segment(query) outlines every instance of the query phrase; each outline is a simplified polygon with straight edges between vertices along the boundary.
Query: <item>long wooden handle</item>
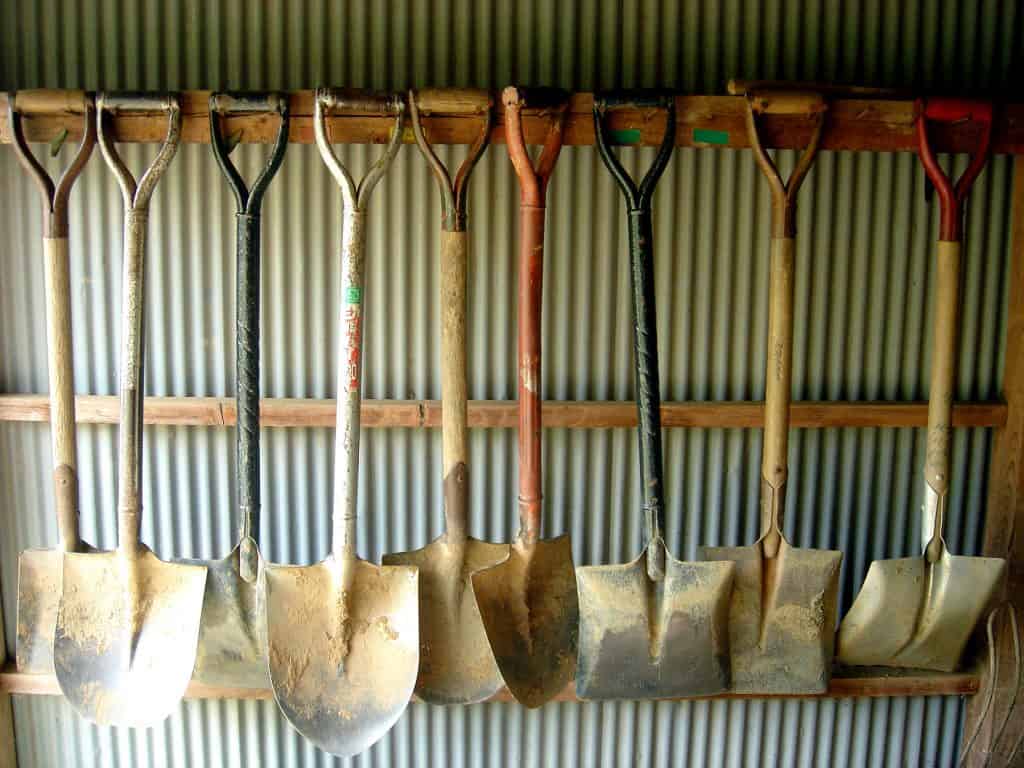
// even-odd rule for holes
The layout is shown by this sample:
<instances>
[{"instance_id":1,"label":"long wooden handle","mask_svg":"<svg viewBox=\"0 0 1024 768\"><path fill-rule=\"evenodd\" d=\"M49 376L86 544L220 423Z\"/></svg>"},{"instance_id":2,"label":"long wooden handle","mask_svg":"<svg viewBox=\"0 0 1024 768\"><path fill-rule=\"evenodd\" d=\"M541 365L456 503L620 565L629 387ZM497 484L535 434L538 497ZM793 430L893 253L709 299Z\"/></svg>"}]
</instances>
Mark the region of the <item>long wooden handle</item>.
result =
<instances>
[{"instance_id":1,"label":"long wooden handle","mask_svg":"<svg viewBox=\"0 0 1024 768\"><path fill-rule=\"evenodd\" d=\"M956 359L956 342L959 311L959 297L961 246L959 241L939 241L937 251L936 296L934 313L933 348L928 411L928 424L925 469L924 535L929 562L936 562L941 555L943 546L942 540L949 482L951 426L953 393Z\"/></svg>"},{"instance_id":2,"label":"long wooden handle","mask_svg":"<svg viewBox=\"0 0 1024 768\"><path fill-rule=\"evenodd\" d=\"M540 391L542 346L541 333L544 227L546 209L542 206L522 205L520 209L520 250L518 285L519 315L518 326L519 470L519 509L521 526L520 537L531 545L540 536L542 499L541 430L542 406Z\"/></svg>"},{"instance_id":3,"label":"long wooden handle","mask_svg":"<svg viewBox=\"0 0 1024 768\"><path fill-rule=\"evenodd\" d=\"M51 414L51 435L57 520L61 549L68 552L77 551L81 543L78 521L77 461L75 426L69 251L67 238L44 238L45 286L47 301L47 341L49 352L49 379Z\"/></svg>"},{"instance_id":4,"label":"long wooden handle","mask_svg":"<svg viewBox=\"0 0 1024 768\"><path fill-rule=\"evenodd\" d=\"M468 237L466 231L441 231L441 288L442 420L444 499L447 535L450 542L463 541L467 535L468 471L466 336L468 250Z\"/></svg>"},{"instance_id":5,"label":"long wooden handle","mask_svg":"<svg viewBox=\"0 0 1024 768\"><path fill-rule=\"evenodd\" d=\"M772 557L778 550L788 473L787 464L792 372L793 305L795 240L791 238L772 238L771 243L769 321L765 405L765 429L763 437L762 474L762 531L767 556Z\"/></svg>"}]
</instances>

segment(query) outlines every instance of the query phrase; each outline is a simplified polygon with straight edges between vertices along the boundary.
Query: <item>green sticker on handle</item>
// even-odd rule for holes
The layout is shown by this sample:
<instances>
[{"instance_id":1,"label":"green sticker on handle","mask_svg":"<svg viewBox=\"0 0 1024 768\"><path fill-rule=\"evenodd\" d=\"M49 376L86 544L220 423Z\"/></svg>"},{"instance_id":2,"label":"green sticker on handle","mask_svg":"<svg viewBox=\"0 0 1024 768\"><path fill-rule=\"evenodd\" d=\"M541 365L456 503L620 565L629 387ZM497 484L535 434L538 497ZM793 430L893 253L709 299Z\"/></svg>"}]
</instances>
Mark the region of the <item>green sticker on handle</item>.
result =
<instances>
[{"instance_id":1,"label":"green sticker on handle","mask_svg":"<svg viewBox=\"0 0 1024 768\"><path fill-rule=\"evenodd\" d=\"M351 286L346 289L346 302L349 304L359 305L361 301L361 291L359 287Z\"/></svg>"},{"instance_id":2,"label":"green sticker on handle","mask_svg":"<svg viewBox=\"0 0 1024 768\"><path fill-rule=\"evenodd\" d=\"M707 144L723 146L729 144L729 134L727 131L695 128L693 131L693 140L695 144Z\"/></svg>"},{"instance_id":3,"label":"green sticker on handle","mask_svg":"<svg viewBox=\"0 0 1024 768\"><path fill-rule=\"evenodd\" d=\"M613 144L618 145L632 145L641 143L641 131L638 129L614 129L609 132Z\"/></svg>"}]
</instances>

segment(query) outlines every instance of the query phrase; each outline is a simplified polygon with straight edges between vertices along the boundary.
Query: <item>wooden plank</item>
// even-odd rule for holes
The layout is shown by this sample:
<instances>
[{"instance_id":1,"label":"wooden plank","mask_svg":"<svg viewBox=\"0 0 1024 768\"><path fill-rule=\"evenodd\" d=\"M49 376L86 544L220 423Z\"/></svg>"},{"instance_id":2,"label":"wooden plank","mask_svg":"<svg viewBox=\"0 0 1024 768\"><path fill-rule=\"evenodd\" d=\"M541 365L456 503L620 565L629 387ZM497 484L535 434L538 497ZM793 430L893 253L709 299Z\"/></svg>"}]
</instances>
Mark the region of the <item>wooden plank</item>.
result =
<instances>
[{"instance_id":1,"label":"wooden plank","mask_svg":"<svg viewBox=\"0 0 1024 768\"><path fill-rule=\"evenodd\" d=\"M925 427L928 404L921 402L796 402L791 407L792 427L803 428L871 427ZM760 428L763 423L763 402L670 402L662 404L662 423L665 427L716 428ZM147 424L224 427L236 424L235 401L231 398L197 397L146 397L143 417ZM543 406L543 421L546 428L627 428L636 427L636 404L628 401L546 401ZM363 400L362 405L363 426L371 428L439 428L441 424L441 402L433 400ZM332 427L335 423L335 400L270 398L261 400L261 424L267 427ZM517 428L517 401L469 401L469 426L476 428ZM1 395L0 400L0 421L46 422L49 418L49 401L45 395ZM998 402L956 404L952 421L956 427L999 427L1006 422L1006 405ZM76 416L79 423L116 424L118 416L117 396L77 395Z\"/></svg>"},{"instance_id":2,"label":"wooden plank","mask_svg":"<svg viewBox=\"0 0 1024 768\"><path fill-rule=\"evenodd\" d=\"M834 150L891 151L915 151L914 101L905 99L838 98L832 100L822 148ZM694 95L677 97L677 147L749 147L744 119L745 101L741 96ZM382 143L388 140L393 121L387 118L361 116L328 118L329 133L336 143ZM766 147L797 148L806 145L810 127L800 117L771 115L763 118L762 141ZM638 132L636 143L647 145L659 145L664 124L663 114L647 110L621 110L610 115L610 126L616 130ZM1024 104L1011 104L1001 107L993 135L994 152L1024 154ZM183 142L209 143L208 91L182 92ZM113 130L119 142L155 142L163 139L167 120L155 115L121 115L113 119ZM480 130L477 117L436 117L423 119L431 142L442 144L469 144ZM593 145L594 139L592 111L593 95L589 93L573 93L563 141L568 145ZM227 133L240 132L242 142L268 143L276 139L276 118L264 115L246 115L224 118ZM29 141L48 141L66 128L71 139L79 138L81 118L69 115L24 118L25 133ZM290 92L290 142L312 143L313 91L305 90ZM934 126L932 140L937 152L968 152L974 148L976 139L972 125ZM541 143L546 130L545 119L527 113L523 119L527 143ZM496 118L491 138L494 143L505 143L501 101L496 99ZM10 143L5 94L0 95L0 143ZM411 130L405 131L404 142L413 143Z\"/></svg>"},{"instance_id":3,"label":"wooden plank","mask_svg":"<svg viewBox=\"0 0 1024 768\"><path fill-rule=\"evenodd\" d=\"M1015 159L1012 211L1012 241L1010 259L1005 363L1002 388L1008 411L1005 425L995 430L991 460L987 515L983 537L983 554L1006 558L1008 562L1008 580L1006 597L1014 603L1020 620L1024 621L1024 157ZM1003 621L996 639L1001 673L996 683L996 716L1001 719L1015 683L1012 638L1008 622ZM982 724L978 739L979 746L973 750L969 765L980 767L985 764L982 748L987 748L993 735L993 719L990 715ZM998 754L1019 738L1024 738L1024 717L1020 713L1022 702L999 745L994 745ZM977 696L969 703L964 723L964 734L968 736L975 730L981 716L984 696ZM982 686L990 686L983 652L978 660L983 672ZM1024 755L1018 753L1018 760L1024 760ZM995 765L1003 764L997 758Z\"/></svg>"},{"instance_id":4,"label":"wooden plank","mask_svg":"<svg viewBox=\"0 0 1024 768\"><path fill-rule=\"evenodd\" d=\"M701 698L742 699L753 698L832 698L952 695L970 695L978 691L978 676L967 674L922 673L901 674L893 670L852 670L833 677L828 693L814 696L782 696L772 697L735 694ZM28 695L61 695L55 676L18 673L9 667L0 672L0 691ZM191 683L186 692L187 699L272 699L272 692L268 689L210 686ZM571 683L554 700L562 702L577 702L574 687ZM512 695L504 689L491 700L496 701L512 701Z\"/></svg>"}]
</instances>

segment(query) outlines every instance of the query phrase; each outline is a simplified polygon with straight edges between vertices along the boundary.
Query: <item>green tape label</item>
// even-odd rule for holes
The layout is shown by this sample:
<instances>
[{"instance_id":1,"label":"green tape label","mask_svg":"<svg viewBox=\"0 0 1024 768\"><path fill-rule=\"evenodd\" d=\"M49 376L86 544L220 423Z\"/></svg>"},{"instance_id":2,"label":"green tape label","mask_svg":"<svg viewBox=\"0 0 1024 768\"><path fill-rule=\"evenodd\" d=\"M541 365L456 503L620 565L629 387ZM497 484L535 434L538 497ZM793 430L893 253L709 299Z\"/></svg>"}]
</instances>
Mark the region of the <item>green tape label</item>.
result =
<instances>
[{"instance_id":1,"label":"green tape label","mask_svg":"<svg viewBox=\"0 0 1024 768\"><path fill-rule=\"evenodd\" d=\"M357 305L361 303L361 290L357 287L351 286L346 289L346 300L347 304L352 304Z\"/></svg>"},{"instance_id":2,"label":"green tape label","mask_svg":"<svg viewBox=\"0 0 1024 768\"><path fill-rule=\"evenodd\" d=\"M612 129L609 134L613 144L620 145L632 145L641 143L641 131L638 129Z\"/></svg>"},{"instance_id":3,"label":"green tape label","mask_svg":"<svg viewBox=\"0 0 1024 768\"><path fill-rule=\"evenodd\" d=\"M695 128L693 131L693 140L695 144L728 145L729 141L729 133L726 131Z\"/></svg>"}]
</instances>

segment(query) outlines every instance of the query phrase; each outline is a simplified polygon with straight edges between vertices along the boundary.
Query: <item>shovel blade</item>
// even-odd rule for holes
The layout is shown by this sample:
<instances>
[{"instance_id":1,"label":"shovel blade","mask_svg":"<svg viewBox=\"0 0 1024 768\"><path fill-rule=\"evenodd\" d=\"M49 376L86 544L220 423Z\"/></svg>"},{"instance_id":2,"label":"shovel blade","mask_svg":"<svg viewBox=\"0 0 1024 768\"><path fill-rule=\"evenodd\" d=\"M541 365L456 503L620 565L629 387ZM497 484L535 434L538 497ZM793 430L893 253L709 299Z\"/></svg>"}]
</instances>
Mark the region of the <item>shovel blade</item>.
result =
<instances>
[{"instance_id":1,"label":"shovel blade","mask_svg":"<svg viewBox=\"0 0 1024 768\"><path fill-rule=\"evenodd\" d=\"M555 539L538 541L531 547L514 543L507 559L494 567L474 573L472 579L476 600L490 645L501 675L513 696L527 707L538 708L563 690L575 677L577 660L579 611L577 589L570 542L567 535Z\"/></svg>"},{"instance_id":2,"label":"shovel blade","mask_svg":"<svg viewBox=\"0 0 1024 768\"><path fill-rule=\"evenodd\" d=\"M731 692L749 694L818 694L827 692L833 659L839 576L842 554L837 551L791 547L783 538L776 558L765 558L761 542L749 547L706 547L701 556L709 560L730 560L736 563L735 581L729 611L729 635L732 679Z\"/></svg>"},{"instance_id":3,"label":"shovel blade","mask_svg":"<svg viewBox=\"0 0 1024 768\"><path fill-rule=\"evenodd\" d=\"M475 572L497 565L509 556L508 544L495 544L470 538L450 544L445 534L420 550L384 555L383 562L388 565L409 565L419 569L420 668L415 692L420 699L432 704L469 704L486 700L500 691L504 684L488 640L473 591L472 577Z\"/></svg>"},{"instance_id":4,"label":"shovel blade","mask_svg":"<svg viewBox=\"0 0 1024 768\"><path fill-rule=\"evenodd\" d=\"M728 611L735 567L733 562L682 563L666 553L664 581L654 583L647 575L646 552L627 565L577 567L580 618L577 696L588 699L649 699L712 695L726 691L730 682Z\"/></svg>"},{"instance_id":5,"label":"shovel blade","mask_svg":"<svg viewBox=\"0 0 1024 768\"><path fill-rule=\"evenodd\" d=\"M418 669L419 645L417 572L412 568L379 567L356 558L350 588L343 592L339 585L340 566L331 557L313 566L268 566L264 569L270 678L277 704L296 730L325 752L346 757L362 752L384 736L402 714L411 698Z\"/></svg>"},{"instance_id":6,"label":"shovel blade","mask_svg":"<svg viewBox=\"0 0 1024 768\"><path fill-rule=\"evenodd\" d=\"M47 549L24 550L19 557L16 647L16 664L18 671L33 674L52 674L54 670L53 643L62 586L63 551Z\"/></svg>"},{"instance_id":7,"label":"shovel blade","mask_svg":"<svg viewBox=\"0 0 1024 768\"><path fill-rule=\"evenodd\" d=\"M154 726L171 714L185 693L194 664L207 570L200 566L162 562L146 546L141 546L135 562L131 567L124 556L116 552L64 554L63 584L54 639L55 672L62 691L79 714L95 723L140 727ZM136 599L131 598L133 571Z\"/></svg>"},{"instance_id":8,"label":"shovel blade","mask_svg":"<svg viewBox=\"0 0 1024 768\"><path fill-rule=\"evenodd\" d=\"M208 570L195 664L191 678L202 684L266 689L271 686L267 665L266 627L258 579L246 583L240 573L240 549L238 545L225 559L202 563Z\"/></svg>"},{"instance_id":9,"label":"shovel blade","mask_svg":"<svg viewBox=\"0 0 1024 768\"><path fill-rule=\"evenodd\" d=\"M872 563L860 592L840 627L838 638L838 660L845 665L915 668L950 672L956 669L968 640L977 624L987 611L1005 579L1006 563L1003 559L950 555L947 550L936 564L928 565L924 557L876 561Z\"/></svg>"}]
</instances>

